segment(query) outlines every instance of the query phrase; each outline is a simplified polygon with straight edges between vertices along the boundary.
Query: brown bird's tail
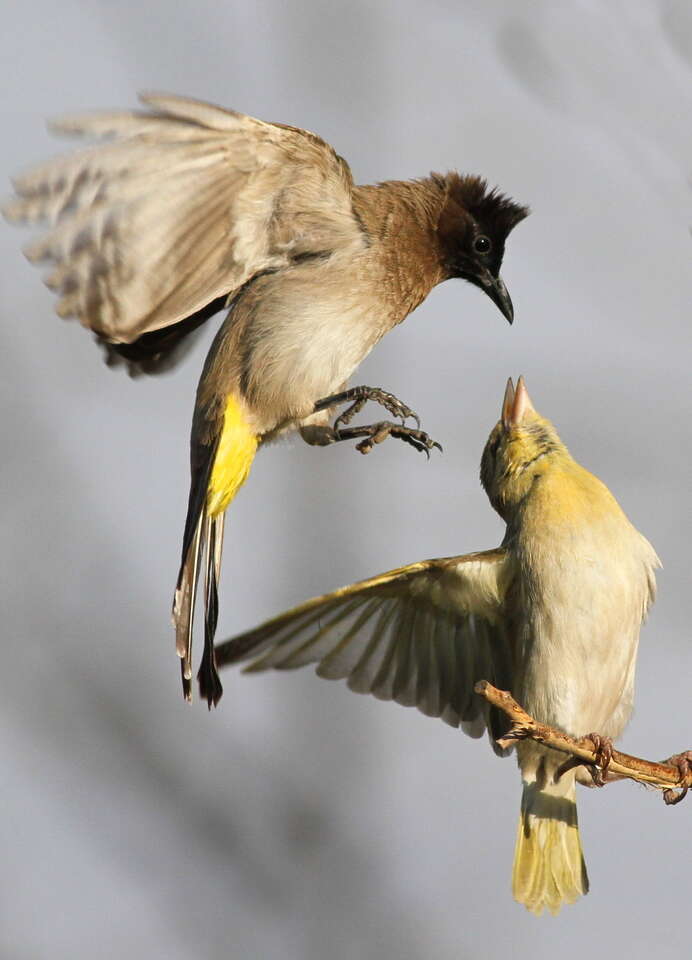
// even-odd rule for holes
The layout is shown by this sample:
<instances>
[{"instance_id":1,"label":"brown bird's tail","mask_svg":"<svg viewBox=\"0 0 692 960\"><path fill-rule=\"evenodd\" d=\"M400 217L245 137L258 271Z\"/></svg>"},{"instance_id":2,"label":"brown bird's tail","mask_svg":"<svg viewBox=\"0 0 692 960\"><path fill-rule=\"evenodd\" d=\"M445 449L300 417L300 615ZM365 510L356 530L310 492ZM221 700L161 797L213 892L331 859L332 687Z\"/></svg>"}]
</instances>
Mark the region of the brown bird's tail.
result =
<instances>
[{"instance_id":1,"label":"brown bird's tail","mask_svg":"<svg viewBox=\"0 0 692 960\"><path fill-rule=\"evenodd\" d=\"M181 660L181 670L184 698L190 702L192 698L192 638L194 609L200 566L204 566L204 591L205 637L204 651L198 675L201 696L207 700L210 707L217 704L224 692L216 668L213 643L218 617L218 584L220 573L223 539L224 513L211 517L204 507L198 519L193 538L181 568L176 588L173 607L173 618L176 629L176 650Z\"/></svg>"},{"instance_id":2,"label":"brown bird's tail","mask_svg":"<svg viewBox=\"0 0 692 960\"><path fill-rule=\"evenodd\" d=\"M183 544L182 559L174 598L172 615L176 633L176 649L181 661L183 692L186 700L192 700L192 648L193 618L200 566L204 567L205 649L198 675L201 697L206 699L210 708L220 700L223 690L216 668L213 642L218 618L218 584L220 574L225 510L247 478L259 441L249 427L241 406L232 396L227 398L225 410L217 432L211 439L207 437L209 424L205 423L206 431L197 431L193 421L192 477Z\"/></svg>"},{"instance_id":3,"label":"brown bird's tail","mask_svg":"<svg viewBox=\"0 0 692 960\"><path fill-rule=\"evenodd\" d=\"M588 879L578 829L574 773L567 773L556 783L524 782L512 877L513 897L529 910L539 916L545 907L555 916L563 905L571 903L588 892Z\"/></svg>"}]
</instances>

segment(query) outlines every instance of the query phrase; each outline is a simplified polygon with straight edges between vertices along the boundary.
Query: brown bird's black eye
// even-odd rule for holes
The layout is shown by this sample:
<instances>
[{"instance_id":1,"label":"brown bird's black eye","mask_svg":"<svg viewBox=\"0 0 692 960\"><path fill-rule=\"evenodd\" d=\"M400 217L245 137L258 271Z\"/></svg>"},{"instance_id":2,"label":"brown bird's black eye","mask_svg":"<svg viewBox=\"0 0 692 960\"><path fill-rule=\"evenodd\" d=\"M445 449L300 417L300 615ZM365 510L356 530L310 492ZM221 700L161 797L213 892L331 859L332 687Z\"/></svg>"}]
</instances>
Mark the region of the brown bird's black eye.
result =
<instances>
[{"instance_id":1,"label":"brown bird's black eye","mask_svg":"<svg viewBox=\"0 0 692 960\"><path fill-rule=\"evenodd\" d=\"M492 247L491 242L487 236L481 235L476 237L473 243L473 249L478 254L485 254L489 253Z\"/></svg>"}]
</instances>

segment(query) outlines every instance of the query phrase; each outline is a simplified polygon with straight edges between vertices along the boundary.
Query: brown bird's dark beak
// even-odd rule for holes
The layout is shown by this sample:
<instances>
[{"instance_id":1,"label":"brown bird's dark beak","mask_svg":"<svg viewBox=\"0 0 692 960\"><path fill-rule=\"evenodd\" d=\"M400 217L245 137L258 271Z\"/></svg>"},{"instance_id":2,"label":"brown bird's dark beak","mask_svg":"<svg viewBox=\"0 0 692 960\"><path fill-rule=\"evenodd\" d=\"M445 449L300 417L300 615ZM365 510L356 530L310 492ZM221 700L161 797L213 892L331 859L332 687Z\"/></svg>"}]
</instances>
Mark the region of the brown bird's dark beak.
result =
<instances>
[{"instance_id":1,"label":"brown bird's dark beak","mask_svg":"<svg viewBox=\"0 0 692 960\"><path fill-rule=\"evenodd\" d=\"M486 293L500 310L510 324L513 324L514 314L513 305L508 291L501 277L492 273L486 266L458 274Z\"/></svg>"},{"instance_id":2,"label":"brown bird's dark beak","mask_svg":"<svg viewBox=\"0 0 692 960\"><path fill-rule=\"evenodd\" d=\"M479 278L481 288L497 306L511 325L514 318L513 304L508 291L501 277L493 275L488 271Z\"/></svg>"}]
</instances>

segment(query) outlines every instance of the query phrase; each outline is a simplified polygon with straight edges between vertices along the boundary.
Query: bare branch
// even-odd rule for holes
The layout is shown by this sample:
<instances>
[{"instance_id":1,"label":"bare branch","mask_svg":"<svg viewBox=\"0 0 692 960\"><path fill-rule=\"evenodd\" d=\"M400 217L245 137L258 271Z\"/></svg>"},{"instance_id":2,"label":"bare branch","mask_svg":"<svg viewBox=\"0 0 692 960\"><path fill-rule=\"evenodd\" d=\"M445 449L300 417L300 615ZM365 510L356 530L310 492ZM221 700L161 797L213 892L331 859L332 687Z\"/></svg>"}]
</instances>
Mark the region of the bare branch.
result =
<instances>
[{"instance_id":1,"label":"bare branch","mask_svg":"<svg viewBox=\"0 0 692 960\"><path fill-rule=\"evenodd\" d=\"M497 689L484 679L475 684L475 692L482 696L491 704L504 712L513 723L507 735L497 741L500 746L508 747L517 740L530 739L562 752L592 767L599 765L599 757L594 745L588 737L573 738L550 726L536 721L516 702L509 692ZM607 773L615 778L628 778L662 790L665 803L670 805L680 801L692 785L692 773L689 753L672 756L667 763L649 761L613 750ZM677 788L681 792L677 794L673 788Z\"/></svg>"}]
</instances>

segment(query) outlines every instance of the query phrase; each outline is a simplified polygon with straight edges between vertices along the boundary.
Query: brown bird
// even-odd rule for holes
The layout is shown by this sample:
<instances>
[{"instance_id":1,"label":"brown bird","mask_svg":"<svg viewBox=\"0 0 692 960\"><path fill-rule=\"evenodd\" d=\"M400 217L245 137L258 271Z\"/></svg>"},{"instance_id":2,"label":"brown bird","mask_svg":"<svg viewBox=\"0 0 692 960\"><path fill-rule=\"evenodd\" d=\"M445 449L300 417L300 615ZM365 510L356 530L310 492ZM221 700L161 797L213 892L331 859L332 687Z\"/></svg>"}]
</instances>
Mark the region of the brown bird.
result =
<instances>
[{"instance_id":1,"label":"brown bird","mask_svg":"<svg viewBox=\"0 0 692 960\"><path fill-rule=\"evenodd\" d=\"M552 424L534 410L521 377L515 390L509 380L500 419L490 435L482 457L481 480L491 503L508 526L500 549L411 564L317 598L219 646L216 654L221 665L252 658L247 670L290 669L316 661L318 675L330 679L346 678L350 689L415 707L479 737L487 725L496 753L506 753L495 741L509 730L505 717L473 693L474 682L482 678L511 691L535 718L575 736L591 736L606 766L610 739L622 732L632 709L639 628L655 593L655 569L660 565L652 546L631 524L606 486L573 460ZM575 769L559 769L563 758L555 751L526 740L516 747L523 785L513 873L513 896L533 912L556 911L589 890L577 823ZM592 777L581 769L576 777L589 785Z\"/></svg>"},{"instance_id":2,"label":"brown bird","mask_svg":"<svg viewBox=\"0 0 692 960\"><path fill-rule=\"evenodd\" d=\"M173 614L185 696L191 698L191 650L194 602L200 565L205 569L205 649L199 675L201 692L211 706L222 694L213 654L224 513L248 474L257 449L283 432L299 429L306 442L321 445L356 438L363 454L391 434L426 452L434 445L411 409L383 390L345 385L379 339L420 304L436 283L461 276L487 293L511 323L512 303L499 273L508 234L529 212L475 176L433 174L420 180L356 187L347 163L324 141L308 131L260 120L195 100L151 94L141 98L149 110L71 117L54 124L59 131L109 138L104 144L50 162L14 180L17 196L3 208L9 220L48 222L53 228L25 250L29 259L54 264L45 282L58 293L57 314L77 317L106 347L110 360L124 359L133 368L153 372L173 363L184 337L224 306L230 310L209 351L197 392L191 439L191 486ZM369 398L402 422L385 421L365 426L346 426ZM352 405L330 426L332 410L346 401Z\"/></svg>"}]
</instances>

